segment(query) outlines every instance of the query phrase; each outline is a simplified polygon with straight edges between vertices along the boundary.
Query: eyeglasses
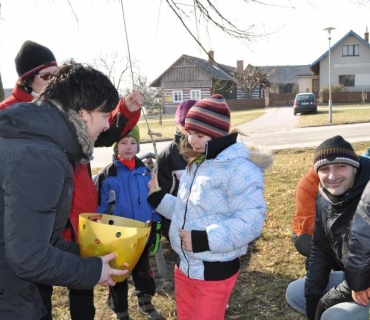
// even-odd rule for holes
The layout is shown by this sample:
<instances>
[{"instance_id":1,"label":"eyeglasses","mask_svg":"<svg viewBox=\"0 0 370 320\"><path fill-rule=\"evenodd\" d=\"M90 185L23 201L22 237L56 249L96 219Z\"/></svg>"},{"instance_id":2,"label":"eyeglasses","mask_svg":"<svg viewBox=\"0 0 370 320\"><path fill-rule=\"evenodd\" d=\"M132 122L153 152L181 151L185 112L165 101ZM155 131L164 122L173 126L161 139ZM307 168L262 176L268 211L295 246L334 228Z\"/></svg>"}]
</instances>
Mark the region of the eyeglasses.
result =
<instances>
[{"instance_id":1,"label":"eyeglasses","mask_svg":"<svg viewBox=\"0 0 370 320\"><path fill-rule=\"evenodd\" d=\"M45 81L49 81L52 77L56 76L53 74L35 74L35 78L36 77L43 79Z\"/></svg>"}]
</instances>

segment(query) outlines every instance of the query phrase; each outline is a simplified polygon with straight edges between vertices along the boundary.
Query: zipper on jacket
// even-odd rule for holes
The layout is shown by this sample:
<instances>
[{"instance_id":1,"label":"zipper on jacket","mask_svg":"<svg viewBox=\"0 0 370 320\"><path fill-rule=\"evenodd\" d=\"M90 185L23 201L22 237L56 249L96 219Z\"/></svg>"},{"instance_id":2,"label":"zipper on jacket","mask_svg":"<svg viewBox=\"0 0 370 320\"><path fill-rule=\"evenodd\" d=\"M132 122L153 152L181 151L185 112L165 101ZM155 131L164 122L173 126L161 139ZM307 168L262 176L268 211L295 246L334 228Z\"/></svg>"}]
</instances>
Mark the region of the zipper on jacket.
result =
<instances>
[{"instance_id":1,"label":"zipper on jacket","mask_svg":"<svg viewBox=\"0 0 370 320\"><path fill-rule=\"evenodd\" d=\"M117 117L116 122L116 126L118 129L119 125L119 120L120 112L118 112L116 116Z\"/></svg>"},{"instance_id":2,"label":"zipper on jacket","mask_svg":"<svg viewBox=\"0 0 370 320\"><path fill-rule=\"evenodd\" d=\"M140 192L139 182L137 182L138 188L138 197L137 201L138 199L138 204L141 205ZM150 176L149 175L147 171L147 169L145 169L145 171L140 175L144 177L146 176Z\"/></svg>"},{"instance_id":3,"label":"zipper on jacket","mask_svg":"<svg viewBox=\"0 0 370 320\"><path fill-rule=\"evenodd\" d=\"M184 229L185 225L186 218L188 206L189 199L191 194L191 190L194 182L197 171L204 160L200 163L196 163L194 164L198 166L197 167L194 171L193 179L192 180L189 189L189 194L186 202L185 209L184 218L183 222L182 229ZM181 242L181 249L185 258L187 261L187 275L190 279L190 270L189 261L183 248L182 241Z\"/></svg>"}]
</instances>

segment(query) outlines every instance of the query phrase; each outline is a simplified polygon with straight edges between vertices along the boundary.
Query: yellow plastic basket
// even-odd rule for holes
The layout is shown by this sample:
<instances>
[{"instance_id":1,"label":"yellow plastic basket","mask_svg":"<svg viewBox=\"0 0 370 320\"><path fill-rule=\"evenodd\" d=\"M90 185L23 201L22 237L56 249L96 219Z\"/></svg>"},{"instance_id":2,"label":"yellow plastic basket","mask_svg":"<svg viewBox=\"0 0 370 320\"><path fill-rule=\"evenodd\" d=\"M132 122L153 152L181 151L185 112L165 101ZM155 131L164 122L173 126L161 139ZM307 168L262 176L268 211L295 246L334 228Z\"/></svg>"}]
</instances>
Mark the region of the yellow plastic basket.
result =
<instances>
[{"instance_id":1,"label":"yellow plastic basket","mask_svg":"<svg viewBox=\"0 0 370 320\"><path fill-rule=\"evenodd\" d=\"M151 227L150 224L139 221L106 214L92 213L82 213L79 217L79 244L81 256L85 257L102 256L115 251L117 257L110 262L111 267L117 269L126 269L131 272L140 258L148 239ZM113 276L113 281L118 282L124 281L128 277L129 273L121 277Z\"/></svg>"}]
</instances>

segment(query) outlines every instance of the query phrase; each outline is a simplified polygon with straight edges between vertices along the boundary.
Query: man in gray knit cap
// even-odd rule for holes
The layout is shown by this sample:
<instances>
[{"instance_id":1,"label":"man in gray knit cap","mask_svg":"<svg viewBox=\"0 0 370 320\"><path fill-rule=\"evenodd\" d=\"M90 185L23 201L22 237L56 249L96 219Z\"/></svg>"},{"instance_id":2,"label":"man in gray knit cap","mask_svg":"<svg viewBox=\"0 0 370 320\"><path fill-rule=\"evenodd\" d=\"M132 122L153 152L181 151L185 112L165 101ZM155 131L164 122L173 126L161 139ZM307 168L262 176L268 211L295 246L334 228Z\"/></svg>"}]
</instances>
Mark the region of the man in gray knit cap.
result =
<instances>
[{"instance_id":1,"label":"man in gray knit cap","mask_svg":"<svg viewBox=\"0 0 370 320\"><path fill-rule=\"evenodd\" d=\"M369 315L369 307L360 306L353 302L350 289L347 284L343 270L348 247L350 225L363 191L370 178L370 159L357 156L351 144L338 135L322 142L315 150L313 164L314 168L320 179L320 184L316 204L316 216L306 277L297 280L290 283L286 292L286 298L291 307L305 315L311 320L318 319L333 319L340 320L349 319L353 320L368 319Z\"/></svg>"}]
</instances>

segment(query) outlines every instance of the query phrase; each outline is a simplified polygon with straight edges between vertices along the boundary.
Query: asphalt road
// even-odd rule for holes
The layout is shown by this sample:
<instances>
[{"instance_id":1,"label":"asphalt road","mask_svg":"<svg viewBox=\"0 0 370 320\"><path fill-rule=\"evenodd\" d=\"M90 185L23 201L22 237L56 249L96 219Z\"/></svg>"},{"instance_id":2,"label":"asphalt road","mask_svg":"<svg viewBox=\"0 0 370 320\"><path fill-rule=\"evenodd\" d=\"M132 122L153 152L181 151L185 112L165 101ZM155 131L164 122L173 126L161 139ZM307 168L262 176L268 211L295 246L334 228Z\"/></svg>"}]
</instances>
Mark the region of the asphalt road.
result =
<instances>
[{"instance_id":1,"label":"asphalt road","mask_svg":"<svg viewBox=\"0 0 370 320\"><path fill-rule=\"evenodd\" d=\"M240 140L249 143L262 146L272 150L286 149L300 147L316 147L323 141L338 134L342 135L347 141L352 142L370 141L370 123L366 123L345 125L330 125L317 127L301 128L295 128L300 116L293 116L292 107L268 108L266 114L259 118L237 127L249 136L241 137ZM112 157L112 148L95 148L94 153L94 159L91 164L93 168L99 167L103 167L111 161ZM153 145L150 143L141 144L140 154L147 152L153 152ZM157 151L159 152L170 142L164 141L162 142L156 142Z\"/></svg>"}]
</instances>

